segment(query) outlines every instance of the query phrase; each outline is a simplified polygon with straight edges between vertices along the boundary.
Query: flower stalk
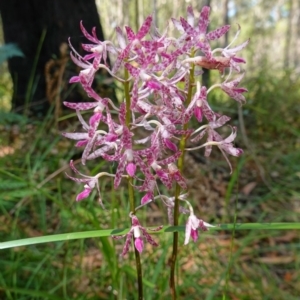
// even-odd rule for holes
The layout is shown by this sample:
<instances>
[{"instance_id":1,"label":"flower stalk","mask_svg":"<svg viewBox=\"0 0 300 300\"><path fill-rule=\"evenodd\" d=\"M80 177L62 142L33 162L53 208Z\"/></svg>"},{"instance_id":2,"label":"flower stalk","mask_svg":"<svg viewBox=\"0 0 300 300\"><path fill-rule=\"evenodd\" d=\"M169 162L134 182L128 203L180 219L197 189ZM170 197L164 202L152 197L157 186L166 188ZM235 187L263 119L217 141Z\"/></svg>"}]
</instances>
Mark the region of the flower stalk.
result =
<instances>
[{"instance_id":1,"label":"flower stalk","mask_svg":"<svg viewBox=\"0 0 300 300\"><path fill-rule=\"evenodd\" d=\"M178 232L173 232L173 245L171 257L170 262L170 275L169 284L171 292L172 298L173 300L177 299L176 286L175 273L176 269L176 265L178 250L178 240L179 236ZM180 185L176 182L175 191L174 216L174 226L179 226L179 200L181 189ZM179 147L181 154L178 160L178 168L181 173L183 173L184 163L184 157L186 145L186 137L182 136L179 143ZM187 107L190 103L192 98L193 93L194 81L194 73L195 67L193 63L190 68L189 81L188 92L186 102ZM183 125L184 130L187 130L189 126L188 122ZM195 56L194 55L194 51L192 49L191 57Z\"/></svg>"},{"instance_id":2,"label":"flower stalk","mask_svg":"<svg viewBox=\"0 0 300 300\"><path fill-rule=\"evenodd\" d=\"M126 106L126 126L129 127L131 122L131 118L130 107L131 103L130 98L130 91L128 77L129 79L129 73L127 69L126 70L125 68L124 73L125 82L123 83L124 87L125 100ZM138 298L139 300L143 300L143 293L142 272L142 267L141 263L140 254L136 247L134 249L137 276L138 294ZM134 214L136 209L135 205L135 201L133 183L133 177L129 176L128 179L128 191L130 207L131 213ZM132 240L133 238L133 243L135 243L135 238L133 235Z\"/></svg>"},{"instance_id":3,"label":"flower stalk","mask_svg":"<svg viewBox=\"0 0 300 300\"><path fill-rule=\"evenodd\" d=\"M220 39L231 27L226 25L207 33L210 8L205 5L201 10L199 20L195 19L193 8L187 7L187 18L172 19L174 26L180 33L179 38L169 37L166 30L162 35L152 25L152 16L148 16L136 34L129 26L125 26L125 35L121 28L116 28L118 46L109 41L100 41L97 37L95 28L90 35L80 23L82 32L90 43L81 45L88 54L82 57L71 45L71 60L83 70L70 79L70 83L80 83L92 102L73 103L63 102L69 108L75 110L83 129L81 132L63 133L64 136L77 141L76 146L83 148L81 163L85 165L89 160L103 160L117 163L117 168L114 174L110 174L105 171L93 176L80 173L70 161L70 168L79 177L67 176L72 180L83 185L83 190L77 195L76 200L80 201L89 197L94 189L97 190L100 203L108 197L102 198L98 181L104 176L114 177L114 190L127 182L131 227L127 234L112 237L117 240L126 237L122 255L126 255L132 246L134 247L138 286L138 299L143 299L142 270L140 255L144 249L144 240L157 248L157 243L138 219L139 209L147 209L151 213L150 203L160 201L165 205L170 225L179 226L179 214L190 214L187 218L184 244L188 244L191 236L193 242L197 240L199 230L206 231L211 225L196 217L192 205L188 200L188 182L184 176L184 158L186 151L197 151L203 148L205 156L209 157L213 146L218 148L232 169L227 155L238 156L242 154L242 150L234 147L233 143L236 136L236 128L227 124L232 133L225 138L217 131L228 123L231 117L213 111L208 102L207 95L218 87L230 97L242 104L245 100L244 94L247 90L239 85L244 75L239 65L246 62L236 54L248 44L249 40L235 47L231 44L225 48L210 49L210 41ZM99 96L91 86L99 69L105 69L116 80L123 84L125 100L118 105L110 99ZM175 273L179 242L179 235L176 231L173 236L173 247L170 259L170 290L173 299L177 299ZM202 68L219 71L223 75L227 74L226 78L209 87L200 84ZM87 121L81 111L91 111L90 117ZM108 54L112 57L113 64L110 68L107 64ZM142 194L139 205L135 196L137 192ZM197 129L190 125L198 122ZM160 230L163 226L158 226L154 231ZM233 78L235 72L241 74Z\"/></svg>"}]
</instances>

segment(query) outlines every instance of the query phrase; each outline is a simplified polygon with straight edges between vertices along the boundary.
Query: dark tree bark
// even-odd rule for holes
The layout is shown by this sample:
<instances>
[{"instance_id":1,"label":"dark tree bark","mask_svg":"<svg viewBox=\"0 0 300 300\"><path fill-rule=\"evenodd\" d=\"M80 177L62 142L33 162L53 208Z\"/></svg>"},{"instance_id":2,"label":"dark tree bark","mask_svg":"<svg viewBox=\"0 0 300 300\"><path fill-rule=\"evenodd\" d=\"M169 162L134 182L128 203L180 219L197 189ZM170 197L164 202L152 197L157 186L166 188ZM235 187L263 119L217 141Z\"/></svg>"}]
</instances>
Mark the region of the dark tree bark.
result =
<instances>
[{"instance_id":1,"label":"dark tree bark","mask_svg":"<svg viewBox=\"0 0 300 300\"><path fill-rule=\"evenodd\" d=\"M14 84L13 109L19 112L24 112L25 104L29 105L31 113L43 115L48 108L56 89L62 89L57 85L62 84L62 74L66 69L69 73L64 76L64 83L67 84L67 80L73 75L70 68L65 66L72 64L67 64L69 55L67 43L70 36L73 47L80 52L82 42L87 42L83 36L79 26L81 19L86 29L90 32L92 27L96 26L98 38L103 41L103 32L101 26L99 17L94 0L19 0L2 0L0 3L0 8L3 24L5 43L16 43L25 55L24 58L16 57L9 60L9 68ZM82 96L73 90L69 96L74 101L79 100ZM78 70L73 67L73 72L78 74ZM35 60L37 60L36 68L34 70ZM37 52L40 44L40 53ZM55 86L55 80L59 81ZM35 74L33 78L31 74Z\"/></svg>"}]
</instances>

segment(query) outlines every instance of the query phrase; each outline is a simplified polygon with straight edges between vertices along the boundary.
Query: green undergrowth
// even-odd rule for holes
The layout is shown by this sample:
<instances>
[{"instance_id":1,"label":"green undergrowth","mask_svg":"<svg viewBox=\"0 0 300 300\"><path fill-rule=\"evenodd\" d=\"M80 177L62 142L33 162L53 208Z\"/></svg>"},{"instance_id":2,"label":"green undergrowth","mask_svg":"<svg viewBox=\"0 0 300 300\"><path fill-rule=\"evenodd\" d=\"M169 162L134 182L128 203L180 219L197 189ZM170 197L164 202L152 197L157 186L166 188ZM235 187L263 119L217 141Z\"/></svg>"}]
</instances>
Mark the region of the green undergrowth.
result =
<instances>
[{"instance_id":1,"label":"green undergrowth","mask_svg":"<svg viewBox=\"0 0 300 300\"><path fill-rule=\"evenodd\" d=\"M83 173L90 172L94 174L101 170L114 171L117 165L106 166L102 163L89 163L86 168L80 165L80 149L74 149L73 144L60 136L60 131L75 131L76 125L69 116L63 118L59 129L54 126L50 112L43 121L30 122L22 118L7 117L11 122L1 126L1 151L6 147L11 147L11 152L0 157L0 242L49 235L106 229L123 229L129 227L128 217L129 205L125 186L114 191L111 179L103 179L100 184L104 208L98 203L95 191L87 200L76 203L75 198L82 187L67 179L65 172L72 174L67 164L71 158ZM200 174L199 185L209 178L220 181L225 190L216 194L216 187L211 189L216 195L213 205L202 201L196 214L212 224L238 223L299 222L300 209L299 125L297 79L288 84L288 74L279 79L273 79L261 73L256 79L250 79L244 84L250 90L248 103L243 109L243 118L249 145L245 145L245 136L239 131L239 145L245 149L244 158L232 159L234 171L230 177L228 167L219 154L214 154L211 159L199 163ZM224 229L202 233L198 242L183 246L184 232L180 233L180 247L177 271L178 277L178 291L181 299L249 299L291 300L299 298L300 256L299 230L258 230L230 231ZM120 257L125 240L114 241L109 237L67 240L0 250L0 299L136 299L134 259L132 251L124 258ZM142 258L146 299L169 299L168 277L172 238L168 232L154 235L160 245L156 249L146 243ZM144 226L156 226L167 223L165 208L159 203L154 203L143 210L140 219ZM229 113L237 110L225 99L223 103L233 120L239 126L239 116ZM12 125L18 126L18 134L12 135ZM212 99L213 105L220 105L220 101ZM181 225L185 223L185 217L181 217Z\"/></svg>"}]
</instances>

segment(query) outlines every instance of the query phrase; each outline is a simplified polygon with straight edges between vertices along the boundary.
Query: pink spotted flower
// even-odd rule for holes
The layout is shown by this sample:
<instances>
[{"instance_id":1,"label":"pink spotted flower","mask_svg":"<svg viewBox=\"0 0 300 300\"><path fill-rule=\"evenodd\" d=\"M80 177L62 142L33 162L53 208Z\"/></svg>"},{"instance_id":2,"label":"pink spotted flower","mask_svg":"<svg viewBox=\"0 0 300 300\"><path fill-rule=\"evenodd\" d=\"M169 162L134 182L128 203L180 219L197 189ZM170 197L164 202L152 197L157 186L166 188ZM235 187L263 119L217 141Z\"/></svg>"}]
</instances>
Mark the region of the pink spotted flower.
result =
<instances>
[{"instance_id":1,"label":"pink spotted flower","mask_svg":"<svg viewBox=\"0 0 300 300\"><path fill-rule=\"evenodd\" d=\"M70 166L71 168L74 172L75 173L81 176L83 178L79 178L73 177L66 173L67 176L72 180L78 183L80 183L84 184L84 190L77 195L76 200L76 201L80 201L88 197L91 193L94 188L96 188L98 192L99 198L100 203L101 201L101 195L98 180L99 176L88 176L81 173L76 169L72 160L70 162Z\"/></svg>"},{"instance_id":2,"label":"pink spotted flower","mask_svg":"<svg viewBox=\"0 0 300 300\"><path fill-rule=\"evenodd\" d=\"M134 215L130 214L132 224L131 228L127 234L119 236L111 236L115 239L120 239L124 237L126 237L125 244L122 252L122 256L125 256L128 252L133 237L134 239L134 245L136 249L139 253L142 253L144 246L143 237L153 246L157 247L158 243L154 241L154 240L149 233L148 233L146 228L142 227L139 222L138 218ZM152 231L157 231L161 230L163 226L160 226L154 229L148 229L148 230Z\"/></svg>"},{"instance_id":3,"label":"pink spotted flower","mask_svg":"<svg viewBox=\"0 0 300 300\"><path fill-rule=\"evenodd\" d=\"M198 23L197 25L195 24L194 15L192 7L188 7L187 14L187 20L183 18L180 18L180 22L173 21L176 28L185 33L185 39L187 41L183 48L185 52L193 47L200 49L205 55L209 59L213 60L211 49L209 43L209 41L218 39L228 32L230 25L225 25L219 28L208 33L207 32L208 27L209 23L209 17L210 7L204 6L201 11Z\"/></svg>"},{"instance_id":4,"label":"pink spotted flower","mask_svg":"<svg viewBox=\"0 0 300 300\"><path fill-rule=\"evenodd\" d=\"M198 229L200 229L203 231L207 231L209 227L214 227L214 226L207 223L202 220L197 218L194 214L195 213L191 212L187 222L186 224L185 237L184 245L188 244L190 237L192 238L194 242L196 242L198 238Z\"/></svg>"},{"instance_id":5,"label":"pink spotted flower","mask_svg":"<svg viewBox=\"0 0 300 300\"><path fill-rule=\"evenodd\" d=\"M112 52L110 53L116 54L117 52L116 50L110 41L100 41L97 36L96 33L96 29L94 26L92 30L92 35L88 33L84 26L83 25L82 20L80 23L80 27L82 32L87 39L93 43L94 44L82 44L83 49L86 51L91 52L91 54L86 55L82 58L85 60L95 59L95 57L99 63L102 59L106 65L107 63L107 56L108 58L107 52Z\"/></svg>"},{"instance_id":6,"label":"pink spotted flower","mask_svg":"<svg viewBox=\"0 0 300 300\"><path fill-rule=\"evenodd\" d=\"M244 93L249 91L247 89L242 87L237 87L244 76L245 73L242 73L240 76L230 82L226 81L220 85L221 89L226 93L232 98L241 104L245 102L246 100L243 94Z\"/></svg>"}]
</instances>

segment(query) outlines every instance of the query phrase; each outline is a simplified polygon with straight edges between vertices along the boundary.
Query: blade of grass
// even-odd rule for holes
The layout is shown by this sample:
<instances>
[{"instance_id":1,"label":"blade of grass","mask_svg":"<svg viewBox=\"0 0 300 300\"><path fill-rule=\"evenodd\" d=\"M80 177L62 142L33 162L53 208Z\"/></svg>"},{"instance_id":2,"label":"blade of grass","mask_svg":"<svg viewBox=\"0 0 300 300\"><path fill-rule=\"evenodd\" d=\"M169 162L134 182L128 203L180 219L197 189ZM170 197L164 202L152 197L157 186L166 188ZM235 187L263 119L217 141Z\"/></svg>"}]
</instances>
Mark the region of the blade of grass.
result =
<instances>
[{"instance_id":1,"label":"blade of grass","mask_svg":"<svg viewBox=\"0 0 300 300\"><path fill-rule=\"evenodd\" d=\"M43 45L47 30L45 28L42 32L37 49L33 64L29 79L27 88L26 89L25 100L25 104L24 115L27 115L28 113L28 109L30 100L33 94L34 86L34 82L35 74L38 62L40 55L41 50Z\"/></svg>"},{"instance_id":2,"label":"blade of grass","mask_svg":"<svg viewBox=\"0 0 300 300\"><path fill-rule=\"evenodd\" d=\"M77 239L81 239L99 237L105 237L113 235L122 235L127 233L130 229L108 229L104 230L100 230L80 232L69 233L36 237L4 242L0 243L0 249L5 249L9 248L36 244L70 240ZM282 230L300 230L300 223L237 223L235 224L225 224L219 225L210 228L211 231L216 230ZM185 226L168 226L156 232L156 234L161 233L170 232L168 233L177 232L185 232Z\"/></svg>"},{"instance_id":3,"label":"blade of grass","mask_svg":"<svg viewBox=\"0 0 300 300\"><path fill-rule=\"evenodd\" d=\"M239 178L239 176L240 172L246 161L246 159L247 158L243 157L239 160L238 166L234 171L231 177L226 191L225 198L225 208L227 213L227 217L230 218L229 209L228 207L230 198L233 192L233 189ZM223 223L225 220L226 215L224 213L222 221Z\"/></svg>"},{"instance_id":4,"label":"blade of grass","mask_svg":"<svg viewBox=\"0 0 300 300\"><path fill-rule=\"evenodd\" d=\"M228 291L229 289L229 281L232 267L233 263L234 246L235 234L235 228L237 217L237 210L238 196L235 197L234 214L234 224L233 222L234 227L231 234L230 251L229 263L228 264L226 274L225 285L223 295L223 300L226 300ZM237 175L237 181L239 178L239 170L241 169L242 163L240 163L238 168ZM226 205L228 203L227 201Z\"/></svg>"},{"instance_id":5,"label":"blade of grass","mask_svg":"<svg viewBox=\"0 0 300 300\"><path fill-rule=\"evenodd\" d=\"M0 286L1 284L0 290L1 292L1 288L3 290L6 297L8 298L5 298L9 300L13 299L11 292L7 287L7 282L6 284L5 278L2 274L2 272L0 272Z\"/></svg>"}]
</instances>

